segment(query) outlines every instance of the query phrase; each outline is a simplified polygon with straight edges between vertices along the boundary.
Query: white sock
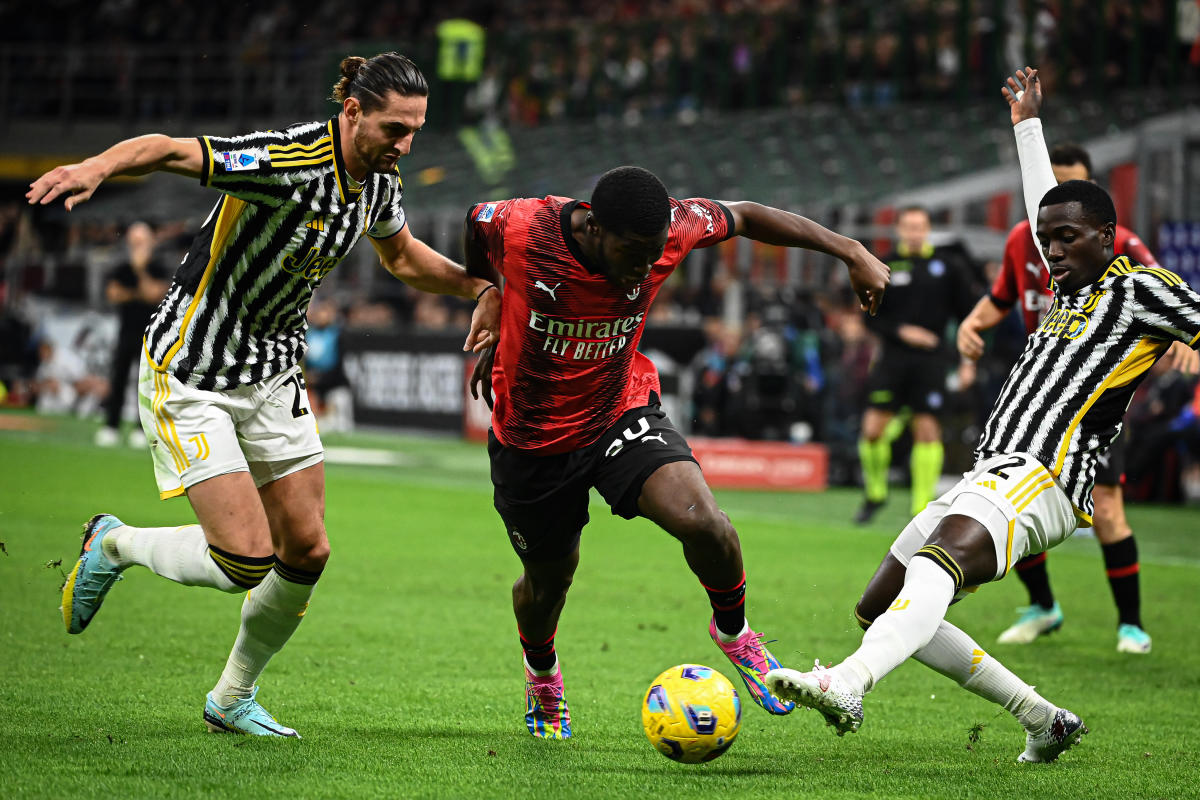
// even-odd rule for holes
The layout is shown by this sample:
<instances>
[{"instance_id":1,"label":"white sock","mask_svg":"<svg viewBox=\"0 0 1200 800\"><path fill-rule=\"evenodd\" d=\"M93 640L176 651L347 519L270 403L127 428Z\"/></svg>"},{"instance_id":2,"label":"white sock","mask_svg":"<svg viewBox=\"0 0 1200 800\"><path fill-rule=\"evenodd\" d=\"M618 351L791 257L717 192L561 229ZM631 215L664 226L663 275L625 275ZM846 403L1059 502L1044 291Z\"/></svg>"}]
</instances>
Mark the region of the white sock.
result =
<instances>
[{"instance_id":1,"label":"white sock","mask_svg":"<svg viewBox=\"0 0 1200 800\"><path fill-rule=\"evenodd\" d=\"M747 621L745 621L742 628L737 634L731 635L725 633L718 627L716 627L717 633L720 641L727 644L736 642L743 635L751 629Z\"/></svg>"},{"instance_id":2,"label":"white sock","mask_svg":"<svg viewBox=\"0 0 1200 800\"><path fill-rule=\"evenodd\" d=\"M897 598L888 611L878 617L865 634L858 650L833 669L856 690L865 693L901 663L928 643L943 620L955 592L954 582L946 572L927 557L914 557L907 570L904 584Z\"/></svg>"},{"instance_id":3,"label":"white sock","mask_svg":"<svg viewBox=\"0 0 1200 800\"><path fill-rule=\"evenodd\" d=\"M207 540L201 526L193 524L178 527L142 528L123 526L116 529L103 542L104 554L120 566L142 565L161 576L185 585L216 588L226 592L239 593L245 590L234 584L210 557Z\"/></svg>"},{"instance_id":4,"label":"white sock","mask_svg":"<svg viewBox=\"0 0 1200 800\"><path fill-rule=\"evenodd\" d=\"M1040 734L1049 723L1055 707L1039 695L1036 691L980 647L972 638L960 629L943 620L930 642L914 654L915 659L953 680L968 691L1004 707L1029 731Z\"/></svg>"},{"instance_id":5,"label":"white sock","mask_svg":"<svg viewBox=\"0 0 1200 800\"><path fill-rule=\"evenodd\" d=\"M272 569L257 587L247 592L242 608L240 629L224 670L212 693L218 704L225 708L237 699L249 697L257 680L273 655L281 649L297 628L307 609L315 584L296 583L282 578L277 569Z\"/></svg>"}]
</instances>

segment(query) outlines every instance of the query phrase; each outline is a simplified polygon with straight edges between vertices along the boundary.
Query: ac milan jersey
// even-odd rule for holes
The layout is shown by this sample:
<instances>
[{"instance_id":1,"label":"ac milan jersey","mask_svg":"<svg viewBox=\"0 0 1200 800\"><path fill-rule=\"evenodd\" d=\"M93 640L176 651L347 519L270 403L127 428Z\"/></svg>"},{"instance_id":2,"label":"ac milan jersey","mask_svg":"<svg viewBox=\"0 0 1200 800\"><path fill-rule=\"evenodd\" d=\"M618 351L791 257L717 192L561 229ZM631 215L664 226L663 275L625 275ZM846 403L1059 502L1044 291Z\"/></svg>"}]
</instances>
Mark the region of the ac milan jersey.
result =
<instances>
[{"instance_id":1,"label":"ac milan jersey","mask_svg":"<svg viewBox=\"0 0 1200 800\"><path fill-rule=\"evenodd\" d=\"M1032 233L1029 221L1025 219L1013 228L1006 241L1001 269L990 291L991 300L1000 308L1008 309L1018 302L1027 334L1032 334L1037 328L1044 313L1051 305L1053 293L1049 285L1049 277L1044 266L1038 245ZM1118 225L1116 231L1114 249L1116 255L1127 255L1133 261L1148 267L1158 267L1157 262L1151 252L1131 230Z\"/></svg>"},{"instance_id":2,"label":"ac milan jersey","mask_svg":"<svg viewBox=\"0 0 1200 800\"><path fill-rule=\"evenodd\" d=\"M671 200L671 222L665 251L642 282L630 290L610 280L584 256L571 231L571 213L578 207L589 208L585 202L551 196L474 205L467 216L468 235L505 279L500 341L496 351L491 383L495 398L492 423L496 438L505 446L547 454L568 452L590 445L628 409L646 405L659 387L657 371L647 357L637 352L647 312L660 287L691 249L711 246L733 235L733 217L722 204L706 199Z\"/></svg>"}]
</instances>

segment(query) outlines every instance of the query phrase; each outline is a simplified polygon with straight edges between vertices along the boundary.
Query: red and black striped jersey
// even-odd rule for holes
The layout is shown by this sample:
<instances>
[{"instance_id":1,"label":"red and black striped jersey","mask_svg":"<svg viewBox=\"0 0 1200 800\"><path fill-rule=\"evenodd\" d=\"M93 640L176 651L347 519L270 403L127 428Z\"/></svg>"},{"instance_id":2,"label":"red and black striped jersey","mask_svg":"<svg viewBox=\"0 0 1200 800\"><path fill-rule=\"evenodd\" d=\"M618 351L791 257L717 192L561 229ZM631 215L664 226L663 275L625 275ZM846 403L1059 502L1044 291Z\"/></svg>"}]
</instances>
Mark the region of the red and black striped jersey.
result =
<instances>
[{"instance_id":1,"label":"red and black striped jersey","mask_svg":"<svg viewBox=\"0 0 1200 800\"><path fill-rule=\"evenodd\" d=\"M568 452L591 444L627 410L648 404L650 393L659 391L658 373L648 358L637 352L649 306L665 280L692 249L711 246L733 235L733 218L726 206L708 199L671 200L671 220L666 248L645 279L631 290L613 282L585 257L571 231L571 213L586 202L551 196L484 203L472 207L467 218L468 236L505 280L501 333L491 377L495 399L492 421L494 434L505 446L547 454Z\"/></svg>"}]
</instances>

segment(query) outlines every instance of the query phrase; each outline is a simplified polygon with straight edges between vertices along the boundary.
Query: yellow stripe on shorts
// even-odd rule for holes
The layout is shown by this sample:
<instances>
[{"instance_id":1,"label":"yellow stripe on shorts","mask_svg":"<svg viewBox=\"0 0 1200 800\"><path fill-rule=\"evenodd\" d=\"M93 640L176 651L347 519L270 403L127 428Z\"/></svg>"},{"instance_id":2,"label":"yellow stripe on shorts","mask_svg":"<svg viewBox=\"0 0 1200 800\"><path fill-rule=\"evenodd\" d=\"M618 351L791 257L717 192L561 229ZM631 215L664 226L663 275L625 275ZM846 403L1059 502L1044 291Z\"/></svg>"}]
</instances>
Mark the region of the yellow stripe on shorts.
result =
<instances>
[{"instance_id":1,"label":"yellow stripe on shorts","mask_svg":"<svg viewBox=\"0 0 1200 800\"><path fill-rule=\"evenodd\" d=\"M1041 493L1055 486L1056 485L1052 477L1047 480L1037 485L1032 493L1026 498L1022 504L1016 507L1016 511L1019 513L1029 506Z\"/></svg>"},{"instance_id":2,"label":"yellow stripe on shorts","mask_svg":"<svg viewBox=\"0 0 1200 800\"><path fill-rule=\"evenodd\" d=\"M189 461L178 438L174 423L163 411L166 401L170 395L170 391L167 373L155 371L154 376L156 388L152 405L157 429L160 439L171 455L175 463L177 472L181 474L189 466Z\"/></svg>"}]
</instances>

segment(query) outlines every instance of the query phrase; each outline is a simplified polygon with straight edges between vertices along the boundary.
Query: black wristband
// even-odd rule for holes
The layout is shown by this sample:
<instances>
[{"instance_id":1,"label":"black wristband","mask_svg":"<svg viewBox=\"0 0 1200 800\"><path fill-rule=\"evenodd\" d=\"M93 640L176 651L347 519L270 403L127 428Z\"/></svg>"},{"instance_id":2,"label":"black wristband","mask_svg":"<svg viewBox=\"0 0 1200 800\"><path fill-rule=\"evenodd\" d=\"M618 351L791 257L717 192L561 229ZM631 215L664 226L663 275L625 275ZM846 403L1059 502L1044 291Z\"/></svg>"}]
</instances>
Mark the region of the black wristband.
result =
<instances>
[{"instance_id":1,"label":"black wristband","mask_svg":"<svg viewBox=\"0 0 1200 800\"><path fill-rule=\"evenodd\" d=\"M476 297L476 302L488 291L494 289L498 290L498 287L494 284L488 284Z\"/></svg>"}]
</instances>

